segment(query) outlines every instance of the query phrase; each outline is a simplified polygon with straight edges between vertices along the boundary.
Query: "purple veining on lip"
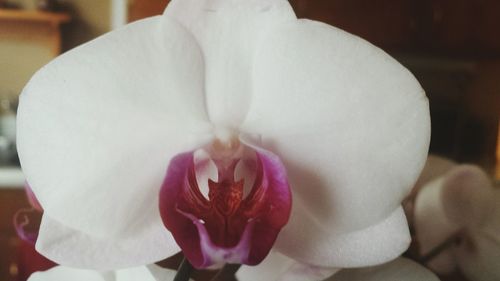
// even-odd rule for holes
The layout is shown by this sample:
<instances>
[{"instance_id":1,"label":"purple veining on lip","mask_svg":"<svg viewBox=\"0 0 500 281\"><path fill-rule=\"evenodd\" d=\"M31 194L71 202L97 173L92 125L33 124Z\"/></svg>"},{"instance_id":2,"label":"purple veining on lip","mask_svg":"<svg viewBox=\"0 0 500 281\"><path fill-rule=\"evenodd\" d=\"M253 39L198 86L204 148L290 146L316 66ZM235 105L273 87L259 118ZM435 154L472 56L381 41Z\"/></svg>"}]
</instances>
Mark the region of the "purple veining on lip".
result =
<instances>
[{"instance_id":1,"label":"purple veining on lip","mask_svg":"<svg viewBox=\"0 0 500 281\"><path fill-rule=\"evenodd\" d=\"M184 153L177 156L170 163L165 180L160 191L160 214L165 225L172 233L176 241L183 251L185 255L196 268L205 268L214 264L227 263L239 263L251 265L255 265L259 263L266 257L274 243L280 230L288 221L291 209L291 195L285 169L279 158L270 152L260 149L252 149L256 156L256 176L251 191L245 197L243 193L244 180L235 181L234 176L235 167L240 159L235 160L225 167L218 166L219 177L218 182L208 181L209 190L208 199L201 194L196 178L196 171L193 152Z\"/></svg>"}]
</instances>

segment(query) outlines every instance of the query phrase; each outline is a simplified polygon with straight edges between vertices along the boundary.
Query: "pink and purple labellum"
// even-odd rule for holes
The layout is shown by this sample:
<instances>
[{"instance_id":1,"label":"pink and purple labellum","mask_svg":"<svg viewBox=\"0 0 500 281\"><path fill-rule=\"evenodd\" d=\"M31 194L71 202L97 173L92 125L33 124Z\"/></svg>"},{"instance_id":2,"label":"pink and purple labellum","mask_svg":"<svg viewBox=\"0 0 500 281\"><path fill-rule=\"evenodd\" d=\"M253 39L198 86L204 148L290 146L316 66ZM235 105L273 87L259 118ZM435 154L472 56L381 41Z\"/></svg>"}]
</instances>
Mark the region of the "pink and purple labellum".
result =
<instances>
[{"instance_id":1,"label":"pink and purple labellum","mask_svg":"<svg viewBox=\"0 0 500 281\"><path fill-rule=\"evenodd\" d=\"M250 160L237 156L214 152L210 156L217 169L218 180L207 179L207 183L199 182L198 172L203 173L195 161L194 152L183 153L172 159L160 192L160 214L167 229L171 231L176 241L189 261L197 268L204 268L225 263L236 263L252 265L258 264L266 257L273 245L281 229L288 221L291 209L291 195L285 169L279 158L266 150L246 148L254 157ZM253 176L236 179L238 164L243 161L251 161ZM205 195L200 188L203 184L208 190ZM252 184L244 183L250 179L254 180Z\"/></svg>"}]
</instances>

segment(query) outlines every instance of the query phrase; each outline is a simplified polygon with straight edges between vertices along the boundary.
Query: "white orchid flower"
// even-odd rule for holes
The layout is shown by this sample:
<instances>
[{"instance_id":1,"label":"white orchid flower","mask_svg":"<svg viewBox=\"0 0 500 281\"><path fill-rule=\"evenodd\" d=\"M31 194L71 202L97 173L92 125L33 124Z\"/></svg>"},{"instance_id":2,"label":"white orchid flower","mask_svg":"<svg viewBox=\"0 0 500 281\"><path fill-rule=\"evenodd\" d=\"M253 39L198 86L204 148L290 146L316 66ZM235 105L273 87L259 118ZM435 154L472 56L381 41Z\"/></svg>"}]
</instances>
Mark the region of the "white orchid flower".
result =
<instances>
[{"instance_id":1,"label":"white orchid flower","mask_svg":"<svg viewBox=\"0 0 500 281\"><path fill-rule=\"evenodd\" d=\"M491 181L487 174L478 167L471 165L458 165L450 162L446 165L440 165L447 162L438 159L431 162L439 164L438 170L441 170L444 174L427 177L432 180L422 185L415 199L414 214L414 224L420 255L427 256L444 245L448 246L435 253L428 263L429 267L441 274L448 274L458 269L468 278L472 281L489 281L500 280L500 207L500 191L494 189ZM432 165L427 165L426 170L432 170Z\"/></svg>"},{"instance_id":2,"label":"white orchid flower","mask_svg":"<svg viewBox=\"0 0 500 281\"><path fill-rule=\"evenodd\" d=\"M175 276L176 272L172 270L167 269L154 265L149 265L147 266L143 266L112 271L101 272L93 270L78 269L64 266L57 266L46 271L33 273L27 281L139 281L159 281L172 280Z\"/></svg>"},{"instance_id":3,"label":"white orchid flower","mask_svg":"<svg viewBox=\"0 0 500 281\"><path fill-rule=\"evenodd\" d=\"M347 267L371 265L393 259L406 249L410 239L404 214L400 203L413 185L424 163L430 135L428 101L420 85L408 71L384 52L359 38L322 23L297 19L287 0L173 0L163 15L130 24L64 54L37 73L23 91L18 112L18 148L24 174L45 211L36 248L52 260L64 265L101 269L112 269L152 263L172 255L181 249L192 264L198 268L225 263L258 264L272 248L303 263L321 267Z\"/></svg>"},{"instance_id":4,"label":"white orchid flower","mask_svg":"<svg viewBox=\"0 0 500 281\"><path fill-rule=\"evenodd\" d=\"M320 268L301 264L279 253L271 252L265 260L257 267L243 266L237 273L237 277L239 281L265 280L268 281L313 281L311 280L343 281L435 281L439 280L433 273L416 263L406 258L399 258L384 264L365 268L339 269Z\"/></svg>"}]
</instances>

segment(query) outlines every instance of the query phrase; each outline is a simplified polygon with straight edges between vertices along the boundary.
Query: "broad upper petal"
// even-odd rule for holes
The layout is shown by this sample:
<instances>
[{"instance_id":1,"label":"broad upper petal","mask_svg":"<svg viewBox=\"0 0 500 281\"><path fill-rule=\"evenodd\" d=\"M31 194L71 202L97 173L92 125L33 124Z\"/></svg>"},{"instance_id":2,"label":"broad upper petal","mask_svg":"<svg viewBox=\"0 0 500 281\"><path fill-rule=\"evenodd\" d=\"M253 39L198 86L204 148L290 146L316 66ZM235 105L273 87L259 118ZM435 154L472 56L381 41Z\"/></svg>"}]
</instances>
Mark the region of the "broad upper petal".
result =
<instances>
[{"instance_id":1,"label":"broad upper petal","mask_svg":"<svg viewBox=\"0 0 500 281\"><path fill-rule=\"evenodd\" d=\"M100 270L104 270L114 268L123 268L133 266L139 264L149 264L169 257L180 251L180 250L169 232L165 230L161 231L157 229L156 224L152 224L145 228L140 229L135 237L130 237L126 235L109 238L103 238L70 228L67 226L56 221L45 214L42 220L36 246L37 251L43 255L59 264L75 267Z\"/></svg>"},{"instance_id":2,"label":"broad upper petal","mask_svg":"<svg viewBox=\"0 0 500 281\"><path fill-rule=\"evenodd\" d=\"M303 203L295 198L290 221L300 221L301 224L288 223L279 235L275 245L275 249L300 262L321 267L335 267L339 268L367 266L384 263L397 257L408 248L410 241L410 235L403 209L399 207L383 221L364 229L347 233L339 234L332 231L325 226L303 207Z\"/></svg>"},{"instance_id":3,"label":"broad upper petal","mask_svg":"<svg viewBox=\"0 0 500 281\"><path fill-rule=\"evenodd\" d=\"M166 232L159 217L158 204L158 193L170 158L179 152L192 149L199 146L206 141L209 125L204 105L203 78L203 59L194 38L177 23L167 19L156 17L132 24L94 40L63 55L46 66L33 77L21 95L18 116L18 146L22 167L27 179L45 211L53 220L67 227L106 241L115 237L132 241L149 241L154 232ZM121 259L118 255L108 259ZM72 244L76 241L59 241ZM168 244L173 241L156 242Z\"/></svg>"},{"instance_id":4,"label":"broad upper petal","mask_svg":"<svg viewBox=\"0 0 500 281\"><path fill-rule=\"evenodd\" d=\"M295 21L296 17L288 1L284 0L175 0L170 2L165 12L168 17L176 19L192 33L201 47L205 61L206 79L207 109L211 120L218 126L237 127L245 117L253 92L253 62L257 48L262 42L267 34L282 23Z\"/></svg>"},{"instance_id":5,"label":"broad upper petal","mask_svg":"<svg viewBox=\"0 0 500 281\"><path fill-rule=\"evenodd\" d=\"M242 126L243 132L260 137L261 146L279 155L288 170L295 198L300 197L307 212L324 228L328 228L333 233L345 233L366 228L384 220L396 209L414 184L425 162L429 141L430 127L428 101L422 89L411 73L382 51L361 39L325 24L304 20L300 20L274 31L260 44L255 60L253 94L248 115ZM303 222L293 218L289 223L298 228Z\"/></svg>"},{"instance_id":6,"label":"broad upper petal","mask_svg":"<svg viewBox=\"0 0 500 281\"><path fill-rule=\"evenodd\" d=\"M395 260L379 266L356 269L348 269L342 270L326 281L439 281L438 277L428 270L415 262L405 258L399 258Z\"/></svg>"}]
</instances>

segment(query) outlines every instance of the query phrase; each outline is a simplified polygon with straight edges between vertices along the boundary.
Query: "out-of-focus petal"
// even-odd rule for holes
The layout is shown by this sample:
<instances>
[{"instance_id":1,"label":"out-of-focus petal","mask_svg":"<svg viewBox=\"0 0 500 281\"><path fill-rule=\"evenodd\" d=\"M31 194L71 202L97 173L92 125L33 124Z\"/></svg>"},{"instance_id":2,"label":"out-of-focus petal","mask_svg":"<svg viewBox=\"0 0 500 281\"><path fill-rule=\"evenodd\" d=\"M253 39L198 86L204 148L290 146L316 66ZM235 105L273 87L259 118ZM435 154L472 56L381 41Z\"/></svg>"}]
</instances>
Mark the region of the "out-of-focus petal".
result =
<instances>
[{"instance_id":1,"label":"out-of-focus petal","mask_svg":"<svg viewBox=\"0 0 500 281\"><path fill-rule=\"evenodd\" d=\"M459 245L453 248L453 252L455 256L459 267L463 274L469 279L473 281L496 281L500 280L500 229L498 229L494 232L490 232L480 231L471 233L470 236L463 239Z\"/></svg>"},{"instance_id":2,"label":"out-of-focus petal","mask_svg":"<svg viewBox=\"0 0 500 281\"><path fill-rule=\"evenodd\" d=\"M44 214L40 228L38 239L36 245L36 249L46 257L60 264L77 267L95 269L123 268L139 264L146 264L156 262L174 254L180 250L168 231L157 232L154 226L140 229L135 237L123 237L103 238L90 235L78 230L72 229L65 225L60 223ZM143 237L148 237L148 239L143 239Z\"/></svg>"},{"instance_id":3,"label":"out-of-focus petal","mask_svg":"<svg viewBox=\"0 0 500 281\"><path fill-rule=\"evenodd\" d=\"M244 266L238 270L236 276L239 281L251 281L255 280L278 281L301 281L322 280L334 274L339 269L333 268L316 267L306 264L300 263L277 252L272 251L260 265L256 266Z\"/></svg>"},{"instance_id":4,"label":"out-of-focus petal","mask_svg":"<svg viewBox=\"0 0 500 281\"><path fill-rule=\"evenodd\" d=\"M463 240L453 250L461 270L470 280L477 281L493 281L500 280L500 265L499 267L500 256L500 189L495 189L493 196L496 203L496 207L480 229L476 229L470 232L470 236Z\"/></svg>"},{"instance_id":5,"label":"out-of-focus petal","mask_svg":"<svg viewBox=\"0 0 500 281\"><path fill-rule=\"evenodd\" d=\"M429 142L430 128L428 101L421 87L411 73L382 51L361 39L325 24L304 20L300 20L276 30L268 36L260 47L255 59L253 95L249 112L242 126L243 131L251 135L260 136L262 147L275 153L282 158L289 172L294 198L300 198L307 213L318 223L312 232L327 228L332 234L344 234L369 227L382 221L396 210L415 182L425 162ZM303 220L293 219L289 222L293 228L301 228Z\"/></svg>"},{"instance_id":6,"label":"out-of-focus petal","mask_svg":"<svg viewBox=\"0 0 500 281\"><path fill-rule=\"evenodd\" d=\"M445 174L443 184L442 196L443 208L449 220L461 225L466 225L470 227L478 227L485 222L494 210L495 202L490 178L483 170L476 166L470 165L460 165Z\"/></svg>"},{"instance_id":7,"label":"out-of-focus petal","mask_svg":"<svg viewBox=\"0 0 500 281\"><path fill-rule=\"evenodd\" d=\"M348 269L342 270L326 281L439 281L439 278L427 269L408 259L404 258L399 258L395 260L379 266L356 269Z\"/></svg>"},{"instance_id":8,"label":"out-of-focus petal","mask_svg":"<svg viewBox=\"0 0 500 281\"><path fill-rule=\"evenodd\" d=\"M414 220L415 233L418 241L419 249L419 253L423 256L427 254L457 232L462 226L456 224L450 221L444 210L442 199L443 182L445 179L441 177L432 181L421 188L415 200L414 211ZM452 272L455 268L456 263L452 254L448 251L445 251L429 262L429 266L435 271L443 274Z\"/></svg>"},{"instance_id":9,"label":"out-of-focus petal","mask_svg":"<svg viewBox=\"0 0 500 281\"><path fill-rule=\"evenodd\" d=\"M442 176L424 185L420 190L415 200L414 219L416 235L420 249L420 254L425 255L443 243L460 230L464 233L460 236L461 244L451 247L455 250L446 249L427 264L435 271L442 274L450 273L456 268L457 260L462 260L460 268L468 267L469 262L463 262L467 260L474 264L482 260L487 260L492 256L487 247L481 247L484 243L477 246L481 248L476 250L476 240L484 236L477 233L487 233L484 229L494 216L493 211L497 202L489 178L480 168L470 165L458 165L450 169ZM496 238L500 241L500 237L498 233ZM500 250L500 245L497 245L497 250ZM482 258L483 255L489 258Z\"/></svg>"},{"instance_id":10,"label":"out-of-focus petal","mask_svg":"<svg viewBox=\"0 0 500 281\"><path fill-rule=\"evenodd\" d=\"M33 273L27 281L109 281L158 281L173 280L176 273L172 270L161 268L155 265L147 265L149 266L144 266L129 268L106 272L101 272L93 270L80 269L63 266L58 266L46 271Z\"/></svg>"},{"instance_id":11,"label":"out-of-focus petal","mask_svg":"<svg viewBox=\"0 0 500 281\"><path fill-rule=\"evenodd\" d=\"M404 212L400 206L387 219L365 229L343 234L335 233L324 227L303 207L303 202L294 198L294 205L290 220L302 221L302 225L288 224L282 231L276 242L275 249L301 262L322 267L335 267L340 268L365 266L384 263L397 257L408 248L410 241L410 236Z\"/></svg>"},{"instance_id":12,"label":"out-of-focus petal","mask_svg":"<svg viewBox=\"0 0 500 281\"><path fill-rule=\"evenodd\" d=\"M207 108L210 118L216 125L221 126L237 127L245 117L253 92L253 63L257 49L271 29L285 22L295 21L296 17L288 1L284 0L175 0L170 2L165 12L167 16L174 18L192 32L203 51L206 73L206 88Z\"/></svg>"},{"instance_id":13,"label":"out-of-focus petal","mask_svg":"<svg viewBox=\"0 0 500 281\"><path fill-rule=\"evenodd\" d=\"M81 46L61 56L46 66L32 78L21 95L18 116L18 148L23 169L28 181L46 213L61 224L107 241L115 236L132 241L157 241L160 249L165 248L156 233L165 231L160 219L157 206L159 190L170 158L181 151L190 150L206 142L210 128L204 104L203 87L204 79L202 55L193 37L174 21L157 17L134 23ZM121 257L108 255L109 259Z\"/></svg>"}]
</instances>

